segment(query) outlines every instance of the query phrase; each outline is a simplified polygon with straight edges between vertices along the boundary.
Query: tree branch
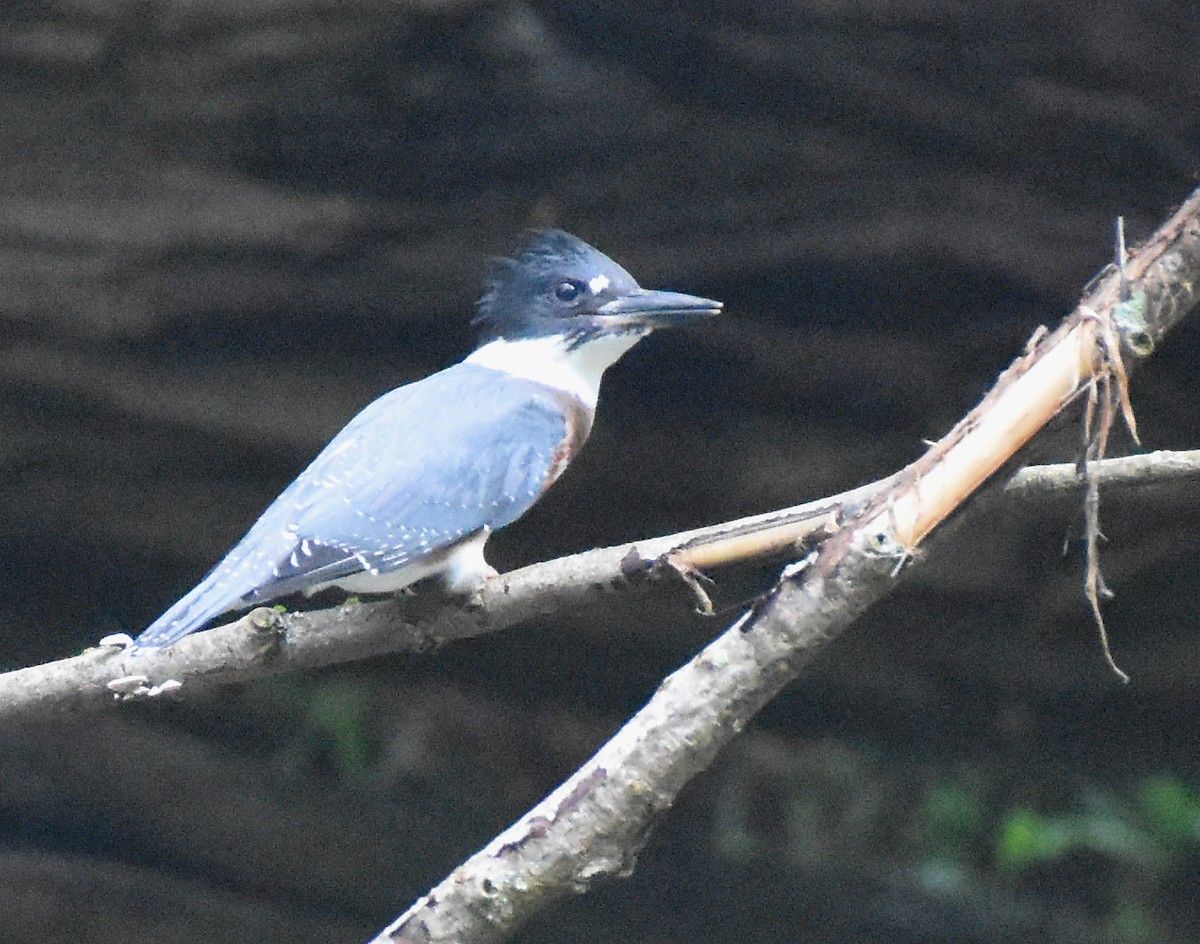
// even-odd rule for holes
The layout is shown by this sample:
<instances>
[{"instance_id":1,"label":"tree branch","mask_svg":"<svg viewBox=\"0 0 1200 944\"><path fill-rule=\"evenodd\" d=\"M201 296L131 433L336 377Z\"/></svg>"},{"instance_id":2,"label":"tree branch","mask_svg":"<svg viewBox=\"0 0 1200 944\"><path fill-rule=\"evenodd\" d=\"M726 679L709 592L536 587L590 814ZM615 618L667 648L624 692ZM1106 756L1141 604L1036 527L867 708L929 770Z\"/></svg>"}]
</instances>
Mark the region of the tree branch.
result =
<instances>
[{"instance_id":1,"label":"tree branch","mask_svg":"<svg viewBox=\"0 0 1200 944\"><path fill-rule=\"evenodd\" d=\"M469 601L416 595L285 614L260 608L233 623L186 637L165 651L132 658L116 648L91 649L78 656L0 674L0 723L30 722L60 712L107 706L117 693L108 684L125 676L143 677L147 687L174 679L183 682L185 694L216 686L403 651L424 651L444 643L499 631L523 622L580 607L595 607L611 594L661 596L676 593L681 571L785 557L808 538L833 527L845 510L875 495L895 480L894 476L831 497L780 510L683 532L581 553L525 567L494 579ZM1200 477L1200 450L1185 452L1160 452L1093 462L1091 471L1104 489L1138 487ZM1074 463L1021 468L1006 485L1004 495L1023 501L1042 495L1070 495L1084 488Z\"/></svg>"},{"instance_id":2,"label":"tree branch","mask_svg":"<svg viewBox=\"0 0 1200 944\"><path fill-rule=\"evenodd\" d=\"M281 614L269 609L256 610L234 623L189 636L162 652L132 658L116 648L91 649L75 657L0 674L0 723L32 721L55 713L109 704L117 693L108 687L112 681L131 675L144 678L146 687L173 679L184 682L184 694L210 687L403 651L425 651L440 644L503 630L518 623L575 608L596 606L610 594L661 595L676 593L681 571L789 556L802 541L833 527L845 510L875 495L895 479L891 477L831 497L785 509L683 532L581 553L533 565L500 576L467 602L434 594L363 602L327 609ZM1132 487L1200 477L1200 451L1162 452L1094 462L1093 472L1103 488ZM1004 493L1023 502L1035 496L1075 494L1083 487L1074 464L1022 468L1009 482Z\"/></svg>"},{"instance_id":3,"label":"tree branch","mask_svg":"<svg viewBox=\"0 0 1200 944\"><path fill-rule=\"evenodd\" d=\"M1103 490L1141 488L1200 478L1200 450L1179 451L1158 451L1102 460L1089 464L1089 474ZM1023 499L1039 496L1075 495L1085 487L1078 465L1073 462L1024 467L1013 475L1004 488L1005 495L1014 498Z\"/></svg>"},{"instance_id":4,"label":"tree branch","mask_svg":"<svg viewBox=\"0 0 1200 944\"><path fill-rule=\"evenodd\" d=\"M469 944L499 940L554 897L586 888L597 875L627 875L654 819L781 688L795 678L811 656L896 584L901 564L911 560L915 547L1092 380L1114 370L1110 357L1147 357L1162 336L1196 304L1200 286L1200 194L1199 190L1144 248L1133 264L1104 276L1056 332L1039 338L1000 378L978 407L923 456L844 520L838 530L804 562L786 568L773 591L662 685L647 705L563 785L434 888L374 939L371 944L453 942ZM1114 333L1122 340L1120 353L1105 342Z\"/></svg>"}]
</instances>

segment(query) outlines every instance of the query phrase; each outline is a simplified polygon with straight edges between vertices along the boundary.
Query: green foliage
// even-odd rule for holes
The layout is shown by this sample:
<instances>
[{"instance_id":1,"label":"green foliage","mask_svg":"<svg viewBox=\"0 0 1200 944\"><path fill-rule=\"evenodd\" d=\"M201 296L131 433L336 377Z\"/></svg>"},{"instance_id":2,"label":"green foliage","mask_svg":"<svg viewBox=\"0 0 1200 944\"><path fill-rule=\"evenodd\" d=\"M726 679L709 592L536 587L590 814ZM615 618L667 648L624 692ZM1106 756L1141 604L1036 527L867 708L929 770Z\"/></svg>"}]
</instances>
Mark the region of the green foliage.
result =
<instances>
[{"instance_id":1,"label":"green foliage","mask_svg":"<svg viewBox=\"0 0 1200 944\"><path fill-rule=\"evenodd\" d=\"M943 859L960 859L966 850L975 845L986 827L987 810L977 791L959 782L951 781L934 784L929 788L916 817L914 837L918 848L928 856Z\"/></svg>"},{"instance_id":2,"label":"green foliage","mask_svg":"<svg viewBox=\"0 0 1200 944\"><path fill-rule=\"evenodd\" d=\"M1074 840L1070 828L1060 821L1028 810L1018 809L1007 814L1000 822L996 845L996 862L1000 869L1012 872L1019 871L1033 864L1060 858L1073 846Z\"/></svg>"},{"instance_id":3,"label":"green foliage","mask_svg":"<svg viewBox=\"0 0 1200 944\"><path fill-rule=\"evenodd\" d=\"M1079 867L1069 857L1082 854L1110 863L1111 882L1105 926L1114 943L1143 944L1165 940L1160 922L1164 888L1173 887L1200 849L1200 794L1177 775L1160 774L1141 778L1116 795L1093 788L1077 797L1069 810L1044 811L1018 805L999 811L984 802L979 792L954 779L929 786L912 824L913 851L921 858L915 872L925 889L948 893L967 890L1003 877L1020 880L1033 870L1060 866L1070 871Z\"/></svg>"},{"instance_id":4,"label":"green foliage","mask_svg":"<svg viewBox=\"0 0 1200 944\"><path fill-rule=\"evenodd\" d=\"M1163 936L1152 912L1143 901L1130 897L1120 902L1114 910L1109 921L1109 929L1114 941L1119 941L1123 944L1162 944Z\"/></svg>"},{"instance_id":5,"label":"green foliage","mask_svg":"<svg viewBox=\"0 0 1200 944\"><path fill-rule=\"evenodd\" d=\"M1200 801L1193 790L1180 779L1163 774L1145 778L1134 787L1132 803L1120 803L1102 797L1091 797L1079 812L1045 814L1022 808L1011 810L1001 818L995 841L995 862L1000 870L1014 874L1037 864L1056 861L1076 851L1091 851L1138 868L1151 875L1160 875L1176 864L1177 855L1200 842Z\"/></svg>"},{"instance_id":6,"label":"green foliage","mask_svg":"<svg viewBox=\"0 0 1200 944\"><path fill-rule=\"evenodd\" d=\"M1137 800L1139 810L1148 830L1160 843L1171 849L1200 842L1200 796L1180 779L1165 775L1147 777L1141 784Z\"/></svg>"},{"instance_id":7,"label":"green foliage","mask_svg":"<svg viewBox=\"0 0 1200 944\"><path fill-rule=\"evenodd\" d=\"M996 846L996 864L1002 871L1017 872L1039 863L1056 861L1074 851L1091 851L1144 868L1157 869L1161 864L1160 851L1139 826L1114 810L1094 810L1076 814L1044 816L1028 810L1015 810L1001 820Z\"/></svg>"},{"instance_id":8,"label":"green foliage","mask_svg":"<svg viewBox=\"0 0 1200 944\"><path fill-rule=\"evenodd\" d=\"M339 676L327 677L282 676L262 681L248 690L246 696L260 705L255 710L276 714L289 720L285 728L291 734L284 736L278 756L290 758L287 765L307 765L322 757L332 762L341 775L353 778L364 774L372 760L371 734L372 694L369 684L353 677Z\"/></svg>"},{"instance_id":9,"label":"green foliage","mask_svg":"<svg viewBox=\"0 0 1200 944\"><path fill-rule=\"evenodd\" d=\"M331 681L318 689L309 705L308 720L313 727L330 738L339 767L345 774L358 775L367 769L370 755L368 729L370 694L365 686L349 681Z\"/></svg>"}]
</instances>

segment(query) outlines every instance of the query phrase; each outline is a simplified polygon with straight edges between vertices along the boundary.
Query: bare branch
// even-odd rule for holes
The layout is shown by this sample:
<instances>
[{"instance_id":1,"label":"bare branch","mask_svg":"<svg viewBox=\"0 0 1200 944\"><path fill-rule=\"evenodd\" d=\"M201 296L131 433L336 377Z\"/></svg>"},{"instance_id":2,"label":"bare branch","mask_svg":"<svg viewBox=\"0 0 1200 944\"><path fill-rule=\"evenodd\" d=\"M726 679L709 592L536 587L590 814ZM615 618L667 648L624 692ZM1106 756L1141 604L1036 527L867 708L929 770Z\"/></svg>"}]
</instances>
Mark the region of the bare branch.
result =
<instances>
[{"instance_id":1,"label":"bare branch","mask_svg":"<svg viewBox=\"0 0 1200 944\"><path fill-rule=\"evenodd\" d=\"M1088 474L1101 489L1118 489L1141 488L1200 478L1200 450L1160 451L1107 459L1089 463ZM1084 487L1084 481L1076 462L1024 467L1014 474L1004 487L1005 494L1020 500L1040 495L1049 496L1075 494Z\"/></svg>"},{"instance_id":2,"label":"bare branch","mask_svg":"<svg viewBox=\"0 0 1200 944\"><path fill-rule=\"evenodd\" d=\"M518 623L574 608L598 606L609 594L664 595L676 592L672 569L650 566L665 554L672 565L710 567L753 560L788 557L800 542L835 523L839 513L871 497L894 481L893 477L814 502L689 531L586 552L512 571L493 581L466 603L435 595L406 597L284 615L261 608L234 623L187 637L159 654L131 657L115 649L93 649L75 657L0 674L0 722L32 721L52 713L109 704L116 694L108 684L122 676L143 675L149 685L180 679L184 695L210 687L396 652L428 650L444 643L500 631ZM1137 487L1200 477L1200 450L1185 452L1159 452L1092 463L1091 473L1102 488ZM1074 495L1084 486L1074 463L1023 468L1006 485L1005 494L1023 502L1039 496Z\"/></svg>"}]
</instances>

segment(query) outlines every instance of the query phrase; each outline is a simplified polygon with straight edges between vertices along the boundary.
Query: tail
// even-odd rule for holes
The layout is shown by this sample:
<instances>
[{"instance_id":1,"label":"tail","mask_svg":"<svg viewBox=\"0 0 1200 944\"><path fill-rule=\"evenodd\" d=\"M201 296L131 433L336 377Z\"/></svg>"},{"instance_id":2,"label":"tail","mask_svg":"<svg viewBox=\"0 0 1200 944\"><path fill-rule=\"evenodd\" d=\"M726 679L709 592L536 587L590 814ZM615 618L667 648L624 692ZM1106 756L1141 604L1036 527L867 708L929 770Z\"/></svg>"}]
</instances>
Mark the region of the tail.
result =
<instances>
[{"instance_id":1,"label":"tail","mask_svg":"<svg viewBox=\"0 0 1200 944\"><path fill-rule=\"evenodd\" d=\"M201 628L212 619L241 605L247 592L254 588L246 586L243 569L226 558L194 588L154 621L137 637L134 644L136 648L162 648Z\"/></svg>"}]
</instances>

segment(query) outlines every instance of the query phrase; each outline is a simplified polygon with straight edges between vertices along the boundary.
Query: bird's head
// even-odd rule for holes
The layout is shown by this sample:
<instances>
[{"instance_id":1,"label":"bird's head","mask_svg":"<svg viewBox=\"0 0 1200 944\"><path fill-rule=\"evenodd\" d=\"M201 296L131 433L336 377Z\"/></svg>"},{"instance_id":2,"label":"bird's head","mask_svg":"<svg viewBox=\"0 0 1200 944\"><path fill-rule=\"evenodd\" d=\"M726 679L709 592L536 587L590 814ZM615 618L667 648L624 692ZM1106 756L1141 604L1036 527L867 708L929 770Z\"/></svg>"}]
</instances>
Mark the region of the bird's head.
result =
<instances>
[{"instance_id":1,"label":"bird's head","mask_svg":"<svg viewBox=\"0 0 1200 944\"><path fill-rule=\"evenodd\" d=\"M474 323L480 331L481 344L500 339L510 341L561 336L572 349L593 339L618 335L642 336L657 328L670 327L718 314L723 307L721 302L680 293L643 289L623 267L595 248L562 230L535 231L513 257L493 260L487 272Z\"/></svg>"}]
</instances>

